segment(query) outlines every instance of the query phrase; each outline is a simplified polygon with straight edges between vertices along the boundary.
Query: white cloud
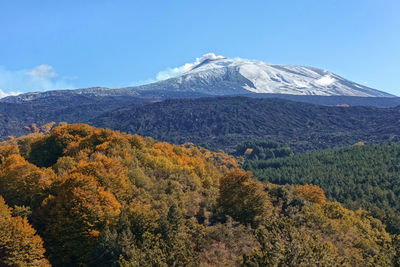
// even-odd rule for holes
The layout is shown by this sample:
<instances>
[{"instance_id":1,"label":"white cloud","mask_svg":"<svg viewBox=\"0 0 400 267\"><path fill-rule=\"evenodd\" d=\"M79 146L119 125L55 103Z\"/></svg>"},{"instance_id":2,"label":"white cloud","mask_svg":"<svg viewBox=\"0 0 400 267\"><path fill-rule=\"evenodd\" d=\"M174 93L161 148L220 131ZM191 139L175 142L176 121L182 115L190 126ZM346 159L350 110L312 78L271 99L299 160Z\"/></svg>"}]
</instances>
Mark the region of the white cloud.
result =
<instances>
[{"instance_id":1,"label":"white cloud","mask_svg":"<svg viewBox=\"0 0 400 267\"><path fill-rule=\"evenodd\" d=\"M156 77L154 78L132 83L132 86L141 85L168 79L174 77L178 76L189 71L206 60L212 60L221 59L225 58L225 57L218 55L218 56L213 53L208 53L199 58L196 58L195 62L191 63L187 63L179 67L168 68L157 73Z\"/></svg>"},{"instance_id":2,"label":"white cloud","mask_svg":"<svg viewBox=\"0 0 400 267\"><path fill-rule=\"evenodd\" d=\"M159 72L156 76L156 81L165 80L179 75L183 73L184 72L184 68L186 64L184 66L172 68L169 68L165 70Z\"/></svg>"},{"instance_id":3,"label":"white cloud","mask_svg":"<svg viewBox=\"0 0 400 267\"><path fill-rule=\"evenodd\" d=\"M53 67L45 64L43 64L36 67L29 72L27 73L30 75L34 77L45 78L53 78L57 76L57 73L55 72Z\"/></svg>"},{"instance_id":4,"label":"white cloud","mask_svg":"<svg viewBox=\"0 0 400 267\"><path fill-rule=\"evenodd\" d=\"M11 95L17 94L17 92L24 92L41 91L61 89L70 89L74 88L67 77L58 77L58 75L52 66L43 64L30 69L14 70L7 70L4 66L0 66L0 87L1 89L0 96Z\"/></svg>"},{"instance_id":5,"label":"white cloud","mask_svg":"<svg viewBox=\"0 0 400 267\"><path fill-rule=\"evenodd\" d=\"M183 69L182 70L182 73L188 72L188 71L192 70L192 69L206 60L214 60L218 59L222 59L226 58L220 55L218 56L213 53L208 53L206 54L205 54L201 57L200 58L196 58L196 61L193 63L188 63L179 68Z\"/></svg>"}]
</instances>

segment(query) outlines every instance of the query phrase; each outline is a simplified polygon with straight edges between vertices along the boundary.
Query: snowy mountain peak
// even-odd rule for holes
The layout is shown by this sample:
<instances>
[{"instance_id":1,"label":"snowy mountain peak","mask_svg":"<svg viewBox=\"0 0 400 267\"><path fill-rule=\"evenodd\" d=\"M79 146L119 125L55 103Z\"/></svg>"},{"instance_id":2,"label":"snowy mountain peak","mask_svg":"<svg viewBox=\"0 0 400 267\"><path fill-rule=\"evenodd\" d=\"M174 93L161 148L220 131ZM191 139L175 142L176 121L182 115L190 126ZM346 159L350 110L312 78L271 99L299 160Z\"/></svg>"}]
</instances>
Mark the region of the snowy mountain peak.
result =
<instances>
[{"instance_id":1,"label":"snowy mountain peak","mask_svg":"<svg viewBox=\"0 0 400 267\"><path fill-rule=\"evenodd\" d=\"M240 58L230 59L222 56L218 56L213 53L208 53L197 59L194 63L186 64L182 67L180 74L175 77L155 83L138 87L139 90L154 90L179 91L203 93L215 95L225 95L250 92L257 93L289 94L300 95L323 95L327 96L334 95L353 96L376 97L390 97L390 94L367 87L350 81L328 71L316 68L302 66L269 64L261 61L241 59Z\"/></svg>"}]
</instances>

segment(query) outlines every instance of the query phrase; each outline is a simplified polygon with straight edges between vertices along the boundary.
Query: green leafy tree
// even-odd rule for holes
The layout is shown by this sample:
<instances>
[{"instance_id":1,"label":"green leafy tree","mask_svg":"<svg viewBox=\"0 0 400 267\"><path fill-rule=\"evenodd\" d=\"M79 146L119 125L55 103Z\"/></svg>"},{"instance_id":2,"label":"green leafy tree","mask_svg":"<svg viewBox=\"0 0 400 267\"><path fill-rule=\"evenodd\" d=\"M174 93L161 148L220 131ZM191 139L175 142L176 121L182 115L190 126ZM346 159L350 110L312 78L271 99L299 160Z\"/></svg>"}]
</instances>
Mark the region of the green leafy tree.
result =
<instances>
[{"instance_id":1,"label":"green leafy tree","mask_svg":"<svg viewBox=\"0 0 400 267\"><path fill-rule=\"evenodd\" d=\"M251 253L243 255L243 265L246 266L331 266L349 266L344 258L337 254L337 250L332 243L322 241L315 235L308 233L306 229L298 226L295 221L284 217L279 218L274 217L264 224L261 228L257 230L257 237L260 247L256 249Z\"/></svg>"}]
</instances>

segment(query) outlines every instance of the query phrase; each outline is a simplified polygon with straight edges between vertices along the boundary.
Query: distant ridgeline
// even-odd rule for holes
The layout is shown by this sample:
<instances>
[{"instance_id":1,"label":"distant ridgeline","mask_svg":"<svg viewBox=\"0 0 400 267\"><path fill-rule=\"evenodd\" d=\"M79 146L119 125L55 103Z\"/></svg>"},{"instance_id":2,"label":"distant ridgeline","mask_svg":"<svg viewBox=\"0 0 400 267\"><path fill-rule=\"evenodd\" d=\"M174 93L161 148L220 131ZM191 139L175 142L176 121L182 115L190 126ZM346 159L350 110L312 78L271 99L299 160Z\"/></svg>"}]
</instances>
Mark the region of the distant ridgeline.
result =
<instances>
[{"instance_id":1,"label":"distant ridgeline","mask_svg":"<svg viewBox=\"0 0 400 267\"><path fill-rule=\"evenodd\" d=\"M56 126L36 127L33 134L0 143L0 266L128 266L399 266L400 238L385 231L385 225L362 210L352 211L335 202L327 201L323 190L316 185L284 186L258 182L251 174L240 169L232 156L197 147L190 143L183 145L173 145L134 135L130 135L80 124ZM288 149L272 143L253 144L253 152L247 149L242 153L258 159L285 156L282 160L296 158Z\"/></svg>"},{"instance_id":2,"label":"distant ridgeline","mask_svg":"<svg viewBox=\"0 0 400 267\"><path fill-rule=\"evenodd\" d=\"M270 142L248 142L239 146L236 154L245 157L243 168L252 171L255 176L262 181L278 184L304 184L311 183L319 186L326 192L328 199L339 201L347 207L355 210L360 207L368 210L376 217L384 221L388 226L387 230L393 233L400 234L400 143L393 143L370 145L365 145L361 142L353 146L345 148L310 152L294 156L288 154L290 150L281 145ZM288 151L287 153L273 153L277 151Z\"/></svg>"}]
</instances>

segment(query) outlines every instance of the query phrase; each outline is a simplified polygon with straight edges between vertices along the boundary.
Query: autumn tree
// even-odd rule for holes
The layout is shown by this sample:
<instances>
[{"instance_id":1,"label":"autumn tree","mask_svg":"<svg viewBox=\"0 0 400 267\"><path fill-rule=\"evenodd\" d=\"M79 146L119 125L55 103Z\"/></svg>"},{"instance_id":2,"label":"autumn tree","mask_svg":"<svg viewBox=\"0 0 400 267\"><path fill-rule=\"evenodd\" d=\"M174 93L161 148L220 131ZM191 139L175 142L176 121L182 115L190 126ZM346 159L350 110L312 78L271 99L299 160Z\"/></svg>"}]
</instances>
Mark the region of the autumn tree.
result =
<instances>
[{"instance_id":1,"label":"autumn tree","mask_svg":"<svg viewBox=\"0 0 400 267\"><path fill-rule=\"evenodd\" d=\"M267 207L271 205L261 183L252 178L251 173L239 169L235 169L226 173L221 179L219 188L220 194L218 200L218 206L222 209L223 213L244 224L255 224L257 217L261 216L267 212Z\"/></svg>"},{"instance_id":2,"label":"autumn tree","mask_svg":"<svg viewBox=\"0 0 400 267\"><path fill-rule=\"evenodd\" d=\"M36 215L35 223L41 227L39 229L43 236L51 256L50 260L56 264L67 265L78 265L90 260L90 253L103 228L107 225L115 223L120 211L120 204L111 193L98 184L93 177L80 174L73 174L63 182L57 190L57 195L53 196L51 195L43 201L42 206Z\"/></svg>"},{"instance_id":3,"label":"autumn tree","mask_svg":"<svg viewBox=\"0 0 400 267\"><path fill-rule=\"evenodd\" d=\"M44 256L45 251L42 240L28 222L27 218L18 217L12 217L10 208L6 204L3 198L0 195L0 266L51 266Z\"/></svg>"},{"instance_id":4,"label":"autumn tree","mask_svg":"<svg viewBox=\"0 0 400 267\"><path fill-rule=\"evenodd\" d=\"M0 192L10 205L15 205L38 206L43 199L47 196L50 187L55 178L54 172L50 169L41 169L26 161L22 156L16 154L12 154L2 160L2 164L0 164Z\"/></svg>"},{"instance_id":5,"label":"autumn tree","mask_svg":"<svg viewBox=\"0 0 400 267\"><path fill-rule=\"evenodd\" d=\"M295 191L295 194L311 202L318 204L322 204L326 202L326 197L324 191L320 187L316 185L306 184L307 185L302 185L297 187Z\"/></svg>"}]
</instances>

